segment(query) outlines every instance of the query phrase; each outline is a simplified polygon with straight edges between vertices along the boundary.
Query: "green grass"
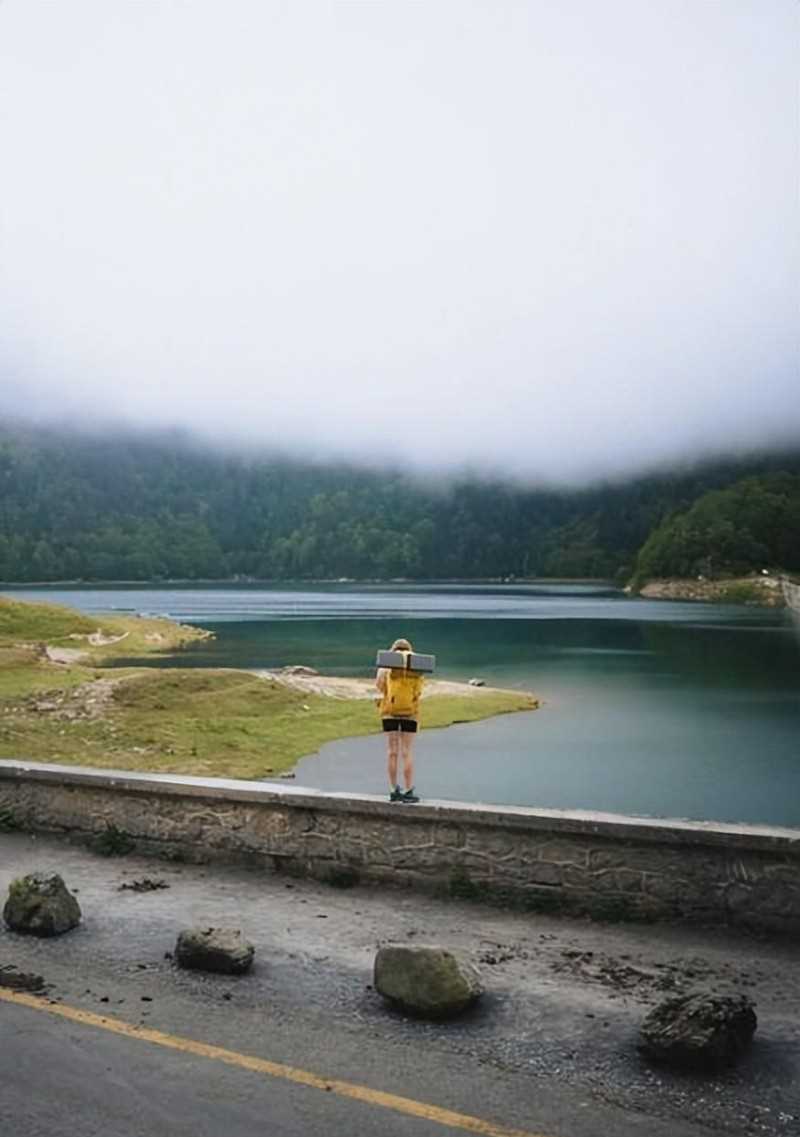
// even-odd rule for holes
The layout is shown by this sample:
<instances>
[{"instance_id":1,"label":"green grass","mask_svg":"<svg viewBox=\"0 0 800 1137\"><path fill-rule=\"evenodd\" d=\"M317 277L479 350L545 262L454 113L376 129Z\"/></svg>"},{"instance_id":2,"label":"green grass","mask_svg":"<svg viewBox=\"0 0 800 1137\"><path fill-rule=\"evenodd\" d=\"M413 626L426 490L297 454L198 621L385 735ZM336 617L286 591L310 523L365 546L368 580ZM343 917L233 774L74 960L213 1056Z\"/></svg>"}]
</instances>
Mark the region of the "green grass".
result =
<instances>
[{"instance_id":1,"label":"green grass","mask_svg":"<svg viewBox=\"0 0 800 1137\"><path fill-rule=\"evenodd\" d=\"M245 672L222 671L130 669L112 674L117 684L97 718L63 717L74 705L68 690L58 710L37 711L37 705L54 702L59 689L44 689L25 699L0 699L0 757L151 771L251 778L287 772L301 757L338 738L379 732L380 723L372 700L343 700L294 692L276 683ZM463 696L432 696L422 703L422 728L439 727L533 707L530 696L513 693L482 692ZM70 677L73 687L78 667Z\"/></svg>"},{"instance_id":2,"label":"green grass","mask_svg":"<svg viewBox=\"0 0 800 1137\"><path fill-rule=\"evenodd\" d=\"M84 668L73 666L55 666L37 659L34 651L22 649L8 649L0 647L0 701L23 697L36 693L44 693L54 689L63 690L79 685L99 672L88 671Z\"/></svg>"},{"instance_id":3,"label":"green grass","mask_svg":"<svg viewBox=\"0 0 800 1137\"><path fill-rule=\"evenodd\" d=\"M764 598L764 588L757 583L749 581L734 581L729 584L721 585L719 591L719 600L726 603L755 604L761 603Z\"/></svg>"},{"instance_id":4,"label":"green grass","mask_svg":"<svg viewBox=\"0 0 800 1137\"><path fill-rule=\"evenodd\" d=\"M88 664L100 664L118 656L137 657L163 651L174 651L195 640L206 638L209 634L201 629L185 626L163 618L142 618L134 616L106 616L88 617L67 607L53 604L21 602L0 596L0 649L34 651L39 644L85 652L82 662ZM87 638L98 631L105 638L124 637L118 644L92 645Z\"/></svg>"},{"instance_id":5,"label":"green grass","mask_svg":"<svg viewBox=\"0 0 800 1137\"><path fill-rule=\"evenodd\" d=\"M324 696L300 694L267 679L239 671L130 669L113 674L118 683L106 704L102 716L92 720L62 718L63 712L36 712L34 699L5 714L0 700L0 757L151 771L246 778L257 778L290 770L297 760L335 739L379 732L380 723L372 700L340 700ZM433 696L423 702L422 727L439 727L532 707L529 695L484 692L467 696ZM68 695L62 707L71 706Z\"/></svg>"},{"instance_id":6,"label":"green grass","mask_svg":"<svg viewBox=\"0 0 800 1137\"><path fill-rule=\"evenodd\" d=\"M0 644L20 640L31 640L59 643L66 640L72 634L89 634L98 628L97 622L66 607L52 604L15 601L6 597L0 597Z\"/></svg>"},{"instance_id":7,"label":"green grass","mask_svg":"<svg viewBox=\"0 0 800 1137\"><path fill-rule=\"evenodd\" d=\"M13 646L10 633L0 647L0 757L156 772L252 778L290 771L297 760L335 739L379 732L380 723L374 702L369 699L346 700L295 692L276 682L242 671L136 667L109 669L101 665L113 657L113 646L71 665L50 664L33 646ZM464 695L431 696L422 702L422 728L436 728L536 706L528 694L479 689ZM6 628L13 624L29 643L32 628L48 628L68 638L78 626L86 629L85 617L50 605L23 605L13 601ZM103 631L134 623L137 641L149 634L148 627L156 622L164 642L181 643L184 629L165 621L103 621ZM115 648L127 658L134 655L130 636ZM28 619L20 609L43 607L49 611L31 613ZM152 650L152 641L145 641L145 650Z\"/></svg>"}]
</instances>

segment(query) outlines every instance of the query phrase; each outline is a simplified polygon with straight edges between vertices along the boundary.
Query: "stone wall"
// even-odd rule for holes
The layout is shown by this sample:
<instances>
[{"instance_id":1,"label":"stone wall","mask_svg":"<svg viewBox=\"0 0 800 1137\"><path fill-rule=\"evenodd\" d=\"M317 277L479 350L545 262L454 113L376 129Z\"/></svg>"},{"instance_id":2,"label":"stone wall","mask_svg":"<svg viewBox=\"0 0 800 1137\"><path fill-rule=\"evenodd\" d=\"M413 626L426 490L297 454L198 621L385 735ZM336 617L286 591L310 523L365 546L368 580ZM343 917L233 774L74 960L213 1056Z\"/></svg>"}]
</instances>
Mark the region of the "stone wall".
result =
<instances>
[{"instance_id":1,"label":"stone wall","mask_svg":"<svg viewBox=\"0 0 800 1137\"><path fill-rule=\"evenodd\" d=\"M723 922L789 931L800 930L800 830L740 825L638 819L619 815L431 802L410 806L367 795L334 794L257 782L155 775L0 761L0 819L28 831L59 832L84 840L101 835L113 827L134 839L139 850L195 860L244 860L270 868L309 874L338 883L360 880L424 887L489 901L508 901L535 909L580 911L610 918L649 918Z\"/></svg>"}]
</instances>

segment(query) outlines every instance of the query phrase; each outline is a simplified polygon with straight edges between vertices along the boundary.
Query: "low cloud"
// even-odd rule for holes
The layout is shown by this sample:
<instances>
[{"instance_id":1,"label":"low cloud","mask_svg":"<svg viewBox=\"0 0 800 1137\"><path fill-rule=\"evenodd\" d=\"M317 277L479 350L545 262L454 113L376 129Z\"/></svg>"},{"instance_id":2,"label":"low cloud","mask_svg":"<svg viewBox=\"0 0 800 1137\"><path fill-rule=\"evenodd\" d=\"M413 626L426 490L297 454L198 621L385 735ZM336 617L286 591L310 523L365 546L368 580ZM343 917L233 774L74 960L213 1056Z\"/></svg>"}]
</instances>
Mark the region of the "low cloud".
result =
<instances>
[{"instance_id":1,"label":"low cloud","mask_svg":"<svg viewBox=\"0 0 800 1137\"><path fill-rule=\"evenodd\" d=\"M501 6L444 0L433 5L218 4L109 5L99 0L60 6L1 7L0 65L10 108L0 127L4 166L0 409L7 414L84 426L182 427L220 444L444 471L466 465L528 477L570 480L629 471L688 456L800 441L797 310L796 6L792 2L643 5L630 0Z\"/></svg>"}]
</instances>

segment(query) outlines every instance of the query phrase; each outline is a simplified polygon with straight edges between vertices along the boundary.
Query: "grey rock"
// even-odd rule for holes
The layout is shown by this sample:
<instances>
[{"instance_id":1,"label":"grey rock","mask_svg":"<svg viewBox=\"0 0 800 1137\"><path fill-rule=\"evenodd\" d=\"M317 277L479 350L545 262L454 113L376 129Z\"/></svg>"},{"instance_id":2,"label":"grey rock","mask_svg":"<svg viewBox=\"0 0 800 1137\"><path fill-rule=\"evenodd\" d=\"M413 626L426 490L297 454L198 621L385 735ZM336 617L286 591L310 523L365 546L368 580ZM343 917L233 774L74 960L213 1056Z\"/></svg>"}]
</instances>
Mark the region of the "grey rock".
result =
<instances>
[{"instance_id":1,"label":"grey rock","mask_svg":"<svg viewBox=\"0 0 800 1137\"><path fill-rule=\"evenodd\" d=\"M475 687L481 687L485 686L485 680L478 677L473 677L468 680L468 685Z\"/></svg>"},{"instance_id":2,"label":"grey rock","mask_svg":"<svg viewBox=\"0 0 800 1137\"><path fill-rule=\"evenodd\" d=\"M377 951L374 966L374 988L389 1002L412 1013L432 1018L446 1018L460 1013L484 992L479 970L462 953L437 945L387 945Z\"/></svg>"},{"instance_id":3,"label":"grey rock","mask_svg":"<svg viewBox=\"0 0 800 1137\"><path fill-rule=\"evenodd\" d=\"M183 968L201 970L227 974L242 974L248 971L252 964L255 951L254 946L242 938L242 932L236 929L207 927L203 928L194 927L181 931L177 940L174 956L177 963Z\"/></svg>"},{"instance_id":4,"label":"grey rock","mask_svg":"<svg viewBox=\"0 0 800 1137\"><path fill-rule=\"evenodd\" d=\"M640 1029L639 1050L651 1060L686 1069L716 1071L735 1063L751 1042L757 1023L754 1005L747 995L739 994L725 995L699 991L665 1000L648 1013Z\"/></svg>"},{"instance_id":5,"label":"grey rock","mask_svg":"<svg viewBox=\"0 0 800 1137\"><path fill-rule=\"evenodd\" d=\"M19 933L47 937L59 935L78 925L82 917L79 903L66 887L62 878L56 873L36 872L12 881L3 912L4 921L11 930Z\"/></svg>"}]
</instances>

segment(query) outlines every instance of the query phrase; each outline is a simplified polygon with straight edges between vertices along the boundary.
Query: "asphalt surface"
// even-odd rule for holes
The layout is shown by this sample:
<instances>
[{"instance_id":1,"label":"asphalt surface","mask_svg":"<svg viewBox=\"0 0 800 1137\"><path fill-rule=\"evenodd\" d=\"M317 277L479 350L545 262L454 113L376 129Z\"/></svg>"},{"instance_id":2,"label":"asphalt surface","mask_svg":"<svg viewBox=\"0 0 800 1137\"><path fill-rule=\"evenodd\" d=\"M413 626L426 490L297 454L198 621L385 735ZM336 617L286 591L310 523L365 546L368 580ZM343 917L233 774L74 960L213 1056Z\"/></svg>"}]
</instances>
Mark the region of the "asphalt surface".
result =
<instances>
[{"instance_id":1,"label":"asphalt surface","mask_svg":"<svg viewBox=\"0 0 800 1137\"><path fill-rule=\"evenodd\" d=\"M83 907L83 925L62 937L45 941L0 931L0 967L6 977L39 974L48 985L34 1007L3 987L0 1002L0 1135L66 1137L254 1136L320 1133L429 1135L465 1131L497 1134L505 1127L541 1137L706 1137L710 1134L800 1134L800 956L794 944L705 929L611 925L505 912L388 889L340 889L241 868L182 865L140 857L104 858L55 840L0 833L0 898L13 878L34 870L59 870ZM714 1078L690 1077L647 1066L636 1051L636 1028L649 1007L667 994L701 987L748 992L756 1002L760 1025L752 1051L736 1069ZM483 972L488 992L476 1009L451 1024L424 1023L388 1010L371 988L374 950L387 941L442 943L470 950ZM170 957L178 931L191 924L238 926L257 948L253 972L237 979L179 971ZM323 1079L314 1086L245 1065L254 1057ZM160 1033L154 1039L105 1030L102 1018ZM147 877L169 886L149 893L120 888ZM190 1049L202 1042L232 1053L226 1060ZM381 1101L382 1092L406 1098L411 1112ZM59 1011L90 1014L89 1022L61 1017ZM446 1110L466 1116L466 1123L447 1124Z\"/></svg>"}]
</instances>

